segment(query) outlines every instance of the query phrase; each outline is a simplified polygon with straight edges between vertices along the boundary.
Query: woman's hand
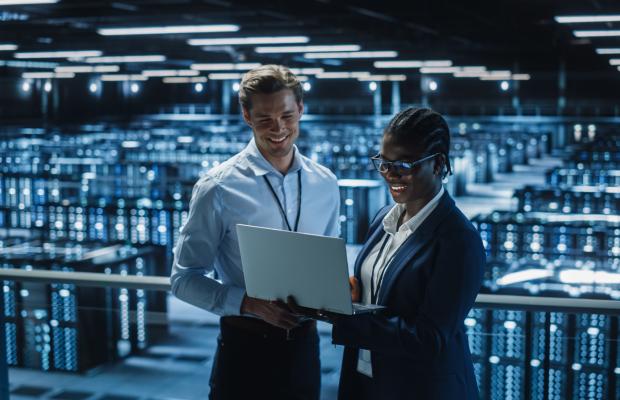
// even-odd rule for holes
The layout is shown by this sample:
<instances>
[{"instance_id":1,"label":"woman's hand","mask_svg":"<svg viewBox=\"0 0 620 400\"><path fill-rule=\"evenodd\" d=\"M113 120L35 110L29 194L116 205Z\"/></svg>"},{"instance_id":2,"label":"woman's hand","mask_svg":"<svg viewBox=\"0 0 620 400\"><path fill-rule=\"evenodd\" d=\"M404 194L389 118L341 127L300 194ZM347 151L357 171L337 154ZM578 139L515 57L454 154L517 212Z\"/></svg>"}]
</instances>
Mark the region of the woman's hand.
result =
<instances>
[{"instance_id":1,"label":"woman's hand","mask_svg":"<svg viewBox=\"0 0 620 400\"><path fill-rule=\"evenodd\" d=\"M352 302L359 302L361 298L360 286L358 281L356 277L355 276L351 276L350 275L349 280L351 291L351 296Z\"/></svg>"}]
</instances>

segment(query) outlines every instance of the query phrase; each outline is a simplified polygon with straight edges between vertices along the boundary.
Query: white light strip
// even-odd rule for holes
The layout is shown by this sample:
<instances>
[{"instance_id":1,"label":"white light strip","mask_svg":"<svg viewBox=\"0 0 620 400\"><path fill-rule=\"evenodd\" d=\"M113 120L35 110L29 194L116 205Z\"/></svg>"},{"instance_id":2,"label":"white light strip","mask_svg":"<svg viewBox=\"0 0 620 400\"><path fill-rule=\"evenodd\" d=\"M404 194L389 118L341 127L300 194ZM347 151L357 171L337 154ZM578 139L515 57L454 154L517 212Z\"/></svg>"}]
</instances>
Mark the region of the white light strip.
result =
<instances>
[{"instance_id":1,"label":"white light strip","mask_svg":"<svg viewBox=\"0 0 620 400\"><path fill-rule=\"evenodd\" d=\"M359 77L358 80L361 81L406 81L407 79L406 75L367 75L369 76Z\"/></svg>"},{"instance_id":2,"label":"white light strip","mask_svg":"<svg viewBox=\"0 0 620 400\"><path fill-rule=\"evenodd\" d=\"M270 47L272 46L264 47L256 47L255 50L258 53L296 53L319 52L349 52L358 51L362 48L358 45L313 45L309 46L284 46Z\"/></svg>"},{"instance_id":3,"label":"white light strip","mask_svg":"<svg viewBox=\"0 0 620 400\"><path fill-rule=\"evenodd\" d=\"M290 68L290 71L294 74L303 74L314 75L319 74L324 72L324 68Z\"/></svg>"},{"instance_id":4,"label":"white light strip","mask_svg":"<svg viewBox=\"0 0 620 400\"><path fill-rule=\"evenodd\" d=\"M71 73L65 73L43 72L26 72L22 74L22 78L27 79L69 79L75 77L75 74Z\"/></svg>"},{"instance_id":5,"label":"white light strip","mask_svg":"<svg viewBox=\"0 0 620 400\"><path fill-rule=\"evenodd\" d=\"M62 58L95 57L99 56L103 53L101 51L93 50L85 50L83 51L62 51L40 52L25 52L15 53L14 57L18 59L31 59L54 58Z\"/></svg>"},{"instance_id":6,"label":"white light strip","mask_svg":"<svg viewBox=\"0 0 620 400\"><path fill-rule=\"evenodd\" d=\"M215 38L193 39L188 39L187 44L194 46L207 46L230 45L240 45L279 44L307 43L310 41L309 37L303 36L284 36L280 37L251 37L229 38Z\"/></svg>"},{"instance_id":7,"label":"white light strip","mask_svg":"<svg viewBox=\"0 0 620 400\"><path fill-rule=\"evenodd\" d=\"M52 4L57 3L61 0L0 0L0 6L11 5L25 5L46 4Z\"/></svg>"},{"instance_id":8,"label":"white light strip","mask_svg":"<svg viewBox=\"0 0 620 400\"><path fill-rule=\"evenodd\" d=\"M135 74L131 75L123 74L115 74L113 75L102 75L101 78L102 81L144 81L148 79L147 77L140 75Z\"/></svg>"},{"instance_id":9,"label":"white light strip","mask_svg":"<svg viewBox=\"0 0 620 400\"><path fill-rule=\"evenodd\" d=\"M600 49L596 49L597 54L620 54L620 48L598 48Z\"/></svg>"},{"instance_id":10,"label":"white light strip","mask_svg":"<svg viewBox=\"0 0 620 400\"><path fill-rule=\"evenodd\" d=\"M212 73L208 75L209 79L216 80L239 80L242 78L243 74L239 73Z\"/></svg>"},{"instance_id":11,"label":"white light strip","mask_svg":"<svg viewBox=\"0 0 620 400\"><path fill-rule=\"evenodd\" d=\"M336 52L314 53L305 53L302 57L309 59L323 59L340 58L344 59L365 58L391 58L398 57L398 53L395 51L361 51L357 52Z\"/></svg>"},{"instance_id":12,"label":"white light strip","mask_svg":"<svg viewBox=\"0 0 620 400\"><path fill-rule=\"evenodd\" d=\"M512 80L527 81L531 79L531 76L528 74L513 74L511 77Z\"/></svg>"},{"instance_id":13,"label":"white light strip","mask_svg":"<svg viewBox=\"0 0 620 400\"><path fill-rule=\"evenodd\" d=\"M561 23L586 23L609 22L620 22L620 15L581 15L579 16L557 16L554 18L556 22Z\"/></svg>"},{"instance_id":14,"label":"white light strip","mask_svg":"<svg viewBox=\"0 0 620 400\"><path fill-rule=\"evenodd\" d=\"M17 50L18 46L14 44L0 44L0 51L12 51Z\"/></svg>"},{"instance_id":15,"label":"white light strip","mask_svg":"<svg viewBox=\"0 0 620 400\"><path fill-rule=\"evenodd\" d=\"M497 280L497 284L500 286L504 286L516 283L530 281L549 277L553 275L552 271L541 269L527 269L507 274Z\"/></svg>"},{"instance_id":16,"label":"white light strip","mask_svg":"<svg viewBox=\"0 0 620 400\"><path fill-rule=\"evenodd\" d=\"M461 71L461 67L423 67L420 69L420 73L425 74L451 74L456 73Z\"/></svg>"},{"instance_id":17,"label":"white light strip","mask_svg":"<svg viewBox=\"0 0 620 400\"><path fill-rule=\"evenodd\" d=\"M434 60L428 61L406 60L400 60L398 61L378 61L374 63L374 68L410 68L433 67L450 67L454 64L449 60Z\"/></svg>"},{"instance_id":18,"label":"white light strip","mask_svg":"<svg viewBox=\"0 0 620 400\"><path fill-rule=\"evenodd\" d=\"M206 33L213 32L235 32L240 29L238 25L227 24L223 25L191 25L175 26L143 27L121 28L101 28L96 31L101 35L108 36L141 35L164 34Z\"/></svg>"},{"instance_id":19,"label":"white light strip","mask_svg":"<svg viewBox=\"0 0 620 400\"><path fill-rule=\"evenodd\" d=\"M141 75L148 77L167 77L188 76L198 76L200 71L190 70L143 70Z\"/></svg>"},{"instance_id":20,"label":"white light strip","mask_svg":"<svg viewBox=\"0 0 620 400\"><path fill-rule=\"evenodd\" d=\"M575 36L580 38L597 37L613 37L620 36L620 30L580 30L573 32Z\"/></svg>"},{"instance_id":21,"label":"white light strip","mask_svg":"<svg viewBox=\"0 0 620 400\"><path fill-rule=\"evenodd\" d=\"M98 57L94 57L86 58L84 61L88 63L121 63L144 62L162 62L166 60L166 57L162 55L134 55L132 56L114 56Z\"/></svg>"},{"instance_id":22,"label":"white light strip","mask_svg":"<svg viewBox=\"0 0 620 400\"><path fill-rule=\"evenodd\" d=\"M55 71L60 73L64 72L81 73L111 73L118 72L120 68L116 65L107 65L93 66L87 65L81 66L59 66L55 68Z\"/></svg>"},{"instance_id":23,"label":"white light strip","mask_svg":"<svg viewBox=\"0 0 620 400\"><path fill-rule=\"evenodd\" d=\"M17 68L25 68L46 69L55 68L59 63L49 62L23 61L9 60L0 60L0 66L12 67Z\"/></svg>"},{"instance_id":24,"label":"white light strip","mask_svg":"<svg viewBox=\"0 0 620 400\"><path fill-rule=\"evenodd\" d=\"M452 75L457 78L478 78L483 76L487 76L489 74L485 71L461 71L453 73L455 74Z\"/></svg>"},{"instance_id":25,"label":"white light strip","mask_svg":"<svg viewBox=\"0 0 620 400\"><path fill-rule=\"evenodd\" d=\"M342 79L357 78L361 78L372 75L368 72L364 71L357 72L327 72L321 73L316 75L317 78L322 79Z\"/></svg>"},{"instance_id":26,"label":"white light strip","mask_svg":"<svg viewBox=\"0 0 620 400\"><path fill-rule=\"evenodd\" d=\"M615 66L620 65L620 59L611 59L609 60L610 64L610 65Z\"/></svg>"},{"instance_id":27,"label":"white light strip","mask_svg":"<svg viewBox=\"0 0 620 400\"><path fill-rule=\"evenodd\" d=\"M252 69L260 66L260 63L239 63L235 64L231 63L211 63L207 64L192 64L190 68L194 70L205 71L225 71L240 70L244 71Z\"/></svg>"},{"instance_id":28,"label":"white light strip","mask_svg":"<svg viewBox=\"0 0 620 400\"><path fill-rule=\"evenodd\" d=\"M202 77L167 77L163 78L163 83L171 84L188 83L202 83L207 82L208 78L200 76Z\"/></svg>"}]
</instances>

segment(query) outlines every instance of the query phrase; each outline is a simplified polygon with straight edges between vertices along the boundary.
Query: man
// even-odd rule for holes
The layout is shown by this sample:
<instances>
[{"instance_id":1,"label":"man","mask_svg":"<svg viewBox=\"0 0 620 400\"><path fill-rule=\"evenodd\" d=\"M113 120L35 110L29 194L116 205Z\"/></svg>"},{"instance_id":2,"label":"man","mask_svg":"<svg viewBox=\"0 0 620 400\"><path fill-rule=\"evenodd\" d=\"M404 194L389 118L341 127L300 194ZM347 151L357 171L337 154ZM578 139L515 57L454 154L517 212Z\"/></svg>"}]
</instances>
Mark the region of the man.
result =
<instances>
[{"instance_id":1,"label":"man","mask_svg":"<svg viewBox=\"0 0 620 400\"><path fill-rule=\"evenodd\" d=\"M239 97L244 119L253 132L253 138L244 150L212 170L195 185L190 203L189 219L182 229L176 248L171 278L172 292L178 298L221 316L217 351L211 374L211 399L267 398L272 399L318 399L320 394L320 373L318 339L315 322L301 320L282 303L261 300L246 296L235 224L248 224L332 236L339 235L339 193L335 176L327 169L301 155L294 144L299 134L299 122L304 110L301 83L286 67L266 64L245 74L240 85ZM206 274L215 270L220 279L216 280Z\"/></svg>"}]
</instances>

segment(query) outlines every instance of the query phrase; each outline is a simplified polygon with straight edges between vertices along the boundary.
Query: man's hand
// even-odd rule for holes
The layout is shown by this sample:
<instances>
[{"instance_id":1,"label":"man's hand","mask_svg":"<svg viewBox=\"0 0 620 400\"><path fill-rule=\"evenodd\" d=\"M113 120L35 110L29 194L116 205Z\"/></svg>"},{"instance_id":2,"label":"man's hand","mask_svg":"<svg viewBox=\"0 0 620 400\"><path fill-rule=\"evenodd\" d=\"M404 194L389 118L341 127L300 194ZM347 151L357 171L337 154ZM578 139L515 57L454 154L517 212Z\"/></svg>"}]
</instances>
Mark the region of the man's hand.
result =
<instances>
[{"instance_id":1,"label":"man's hand","mask_svg":"<svg viewBox=\"0 0 620 400\"><path fill-rule=\"evenodd\" d=\"M352 302L359 302L361 298L360 286L358 281L356 277L355 276L351 276L350 275L349 280L351 291L351 296Z\"/></svg>"},{"instance_id":2,"label":"man's hand","mask_svg":"<svg viewBox=\"0 0 620 400\"><path fill-rule=\"evenodd\" d=\"M305 317L330 323L334 323L339 317L338 313L334 313L323 310L318 310L310 308L299 306L296 302L293 296L287 296L287 305L290 310L297 315Z\"/></svg>"},{"instance_id":3,"label":"man's hand","mask_svg":"<svg viewBox=\"0 0 620 400\"><path fill-rule=\"evenodd\" d=\"M269 301L246 296L245 294L241 307L241 312L245 314L252 314L262 319L269 324L285 329L293 329L299 325L299 317L290 312L289 308L281 301Z\"/></svg>"}]
</instances>

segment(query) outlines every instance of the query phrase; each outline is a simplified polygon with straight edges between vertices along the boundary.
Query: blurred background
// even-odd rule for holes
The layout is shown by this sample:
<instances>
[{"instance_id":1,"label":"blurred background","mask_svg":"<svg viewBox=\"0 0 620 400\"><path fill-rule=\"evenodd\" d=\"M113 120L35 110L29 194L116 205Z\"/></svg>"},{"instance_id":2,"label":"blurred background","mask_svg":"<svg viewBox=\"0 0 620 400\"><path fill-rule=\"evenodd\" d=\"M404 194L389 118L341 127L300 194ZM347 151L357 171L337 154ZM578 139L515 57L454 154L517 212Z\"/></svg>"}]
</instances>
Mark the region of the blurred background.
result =
<instances>
[{"instance_id":1,"label":"blurred background","mask_svg":"<svg viewBox=\"0 0 620 400\"><path fill-rule=\"evenodd\" d=\"M298 146L305 155L330 168L340 180L342 233L352 264L374 213L392 199L368 159L378 152L383 127L396 112L408 106L428 106L445 115L452 131L451 161L455 172L444 185L482 234L488 261L481 295L466 321L481 399L620 399L620 346L618 341L620 293L620 3L610 0L460 2L452 0L397 2L311 0L303 3L280 1L174 0L81 1L73 0L0 0L0 279L3 283L0 359L0 399L146 400L205 399L218 328L216 316L173 299L167 291L173 245L186 218L192 187L199 177L246 146L252 134L240 117L237 92L241 75L258 64L287 64L303 81L305 109ZM335 399L342 348L331 345L329 325L320 325L322 348L322 399Z\"/></svg>"}]
</instances>

